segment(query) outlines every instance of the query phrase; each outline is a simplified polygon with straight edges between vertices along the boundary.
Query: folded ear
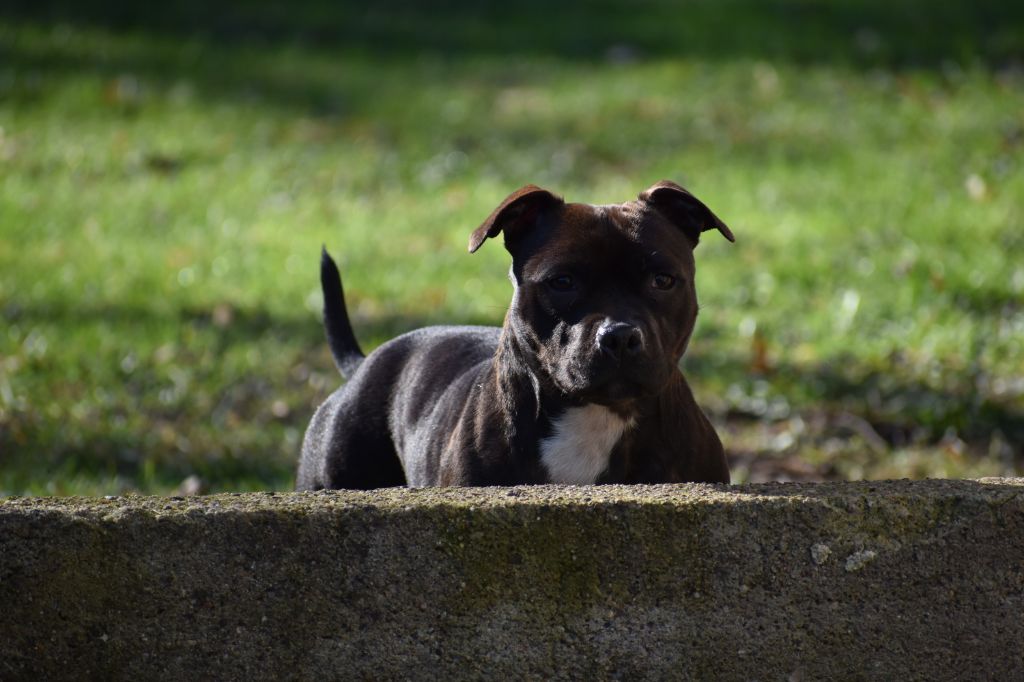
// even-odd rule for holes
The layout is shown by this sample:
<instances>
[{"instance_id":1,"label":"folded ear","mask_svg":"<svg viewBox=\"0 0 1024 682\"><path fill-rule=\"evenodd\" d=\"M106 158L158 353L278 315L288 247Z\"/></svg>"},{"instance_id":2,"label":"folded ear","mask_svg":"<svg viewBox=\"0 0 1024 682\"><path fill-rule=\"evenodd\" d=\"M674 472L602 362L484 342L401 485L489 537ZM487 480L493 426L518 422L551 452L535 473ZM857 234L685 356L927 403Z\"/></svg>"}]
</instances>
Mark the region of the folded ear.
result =
<instances>
[{"instance_id":1,"label":"folded ear","mask_svg":"<svg viewBox=\"0 0 1024 682\"><path fill-rule=\"evenodd\" d=\"M701 232L716 228L729 242L735 242L735 237L729 228L703 203L684 188L670 181L662 180L639 194L637 199L650 205L683 230L696 246Z\"/></svg>"},{"instance_id":2,"label":"folded ear","mask_svg":"<svg viewBox=\"0 0 1024 682\"><path fill-rule=\"evenodd\" d=\"M541 212L551 206L564 204L563 200L550 192L534 185L527 185L509 195L471 235L469 241L469 253L475 252L488 237L493 238L503 231L505 232L506 243L534 225Z\"/></svg>"}]
</instances>

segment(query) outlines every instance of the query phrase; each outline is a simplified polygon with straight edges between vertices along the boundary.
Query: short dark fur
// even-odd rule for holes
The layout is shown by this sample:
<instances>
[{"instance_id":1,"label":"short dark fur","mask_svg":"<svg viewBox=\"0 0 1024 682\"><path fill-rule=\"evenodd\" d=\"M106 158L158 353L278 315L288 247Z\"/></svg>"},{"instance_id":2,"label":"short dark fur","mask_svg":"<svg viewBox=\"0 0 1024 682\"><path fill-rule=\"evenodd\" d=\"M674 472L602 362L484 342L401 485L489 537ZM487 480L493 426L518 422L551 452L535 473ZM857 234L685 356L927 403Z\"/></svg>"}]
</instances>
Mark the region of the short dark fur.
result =
<instances>
[{"instance_id":1,"label":"short dark fur","mask_svg":"<svg viewBox=\"0 0 1024 682\"><path fill-rule=\"evenodd\" d=\"M501 232L513 260L511 275L515 293L503 327L428 327L396 337L364 359L349 323L337 268L324 250L321 265L327 335L337 365L348 381L317 410L306 433L297 478L298 489L442 485L507 485L551 482L540 456L542 439L551 435L553 422L569 408L596 403L634 421L615 445L598 483L728 482L729 475L721 443L693 396L678 366L697 317L693 253L702 231L717 229L732 242L732 233L706 206L678 185L662 181L639 195L638 201L606 206L567 204L546 190L530 185L510 195L470 237L470 252Z\"/></svg>"}]
</instances>

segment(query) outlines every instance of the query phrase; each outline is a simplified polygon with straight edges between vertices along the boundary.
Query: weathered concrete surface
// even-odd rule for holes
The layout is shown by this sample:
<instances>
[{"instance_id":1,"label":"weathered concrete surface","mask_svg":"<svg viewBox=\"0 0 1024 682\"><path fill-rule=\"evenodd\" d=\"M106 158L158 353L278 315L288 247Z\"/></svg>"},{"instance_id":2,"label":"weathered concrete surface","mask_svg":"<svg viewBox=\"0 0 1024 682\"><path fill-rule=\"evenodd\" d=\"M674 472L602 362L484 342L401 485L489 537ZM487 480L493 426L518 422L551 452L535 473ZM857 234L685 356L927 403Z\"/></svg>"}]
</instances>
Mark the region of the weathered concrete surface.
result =
<instances>
[{"instance_id":1,"label":"weathered concrete surface","mask_svg":"<svg viewBox=\"0 0 1024 682\"><path fill-rule=\"evenodd\" d=\"M262 494L197 498L10 499L0 502L0 679L472 679L487 678L660 679L1024 679L1024 478L976 481L877 482L856 484L397 490L362 493Z\"/></svg>"}]
</instances>

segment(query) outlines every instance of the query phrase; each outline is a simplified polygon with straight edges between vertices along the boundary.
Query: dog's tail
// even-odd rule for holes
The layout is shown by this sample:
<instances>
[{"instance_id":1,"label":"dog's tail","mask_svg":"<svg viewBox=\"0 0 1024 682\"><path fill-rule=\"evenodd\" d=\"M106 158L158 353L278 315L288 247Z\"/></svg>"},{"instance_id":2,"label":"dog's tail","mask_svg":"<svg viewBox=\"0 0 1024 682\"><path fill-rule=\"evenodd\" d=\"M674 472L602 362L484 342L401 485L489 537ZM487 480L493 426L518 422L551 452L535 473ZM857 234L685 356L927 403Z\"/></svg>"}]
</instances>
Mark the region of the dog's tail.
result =
<instances>
[{"instance_id":1,"label":"dog's tail","mask_svg":"<svg viewBox=\"0 0 1024 682\"><path fill-rule=\"evenodd\" d=\"M352 329L345 302L340 274L335 263L324 247L321 254L320 276L324 302L324 325L328 342L335 364L344 378L349 379L355 372L365 358Z\"/></svg>"}]
</instances>

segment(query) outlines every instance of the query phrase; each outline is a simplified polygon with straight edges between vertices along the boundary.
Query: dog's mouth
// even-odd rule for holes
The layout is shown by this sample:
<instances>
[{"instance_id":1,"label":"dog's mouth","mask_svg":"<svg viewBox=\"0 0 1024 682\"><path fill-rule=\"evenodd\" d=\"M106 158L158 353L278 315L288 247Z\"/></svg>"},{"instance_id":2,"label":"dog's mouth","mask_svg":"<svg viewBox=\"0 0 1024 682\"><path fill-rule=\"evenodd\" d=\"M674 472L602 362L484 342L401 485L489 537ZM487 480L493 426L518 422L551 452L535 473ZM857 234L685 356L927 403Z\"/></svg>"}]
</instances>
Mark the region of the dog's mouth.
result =
<instances>
[{"instance_id":1,"label":"dog's mouth","mask_svg":"<svg viewBox=\"0 0 1024 682\"><path fill-rule=\"evenodd\" d=\"M584 402L614 407L633 402L656 394L663 384L656 372L651 372L650 368L597 366L592 368L571 392L574 397Z\"/></svg>"},{"instance_id":2,"label":"dog's mouth","mask_svg":"<svg viewBox=\"0 0 1024 682\"><path fill-rule=\"evenodd\" d=\"M628 380L611 380L597 386L590 386L583 390L580 395L583 402L597 404L609 407L619 407L633 402L652 393L642 385Z\"/></svg>"}]
</instances>

